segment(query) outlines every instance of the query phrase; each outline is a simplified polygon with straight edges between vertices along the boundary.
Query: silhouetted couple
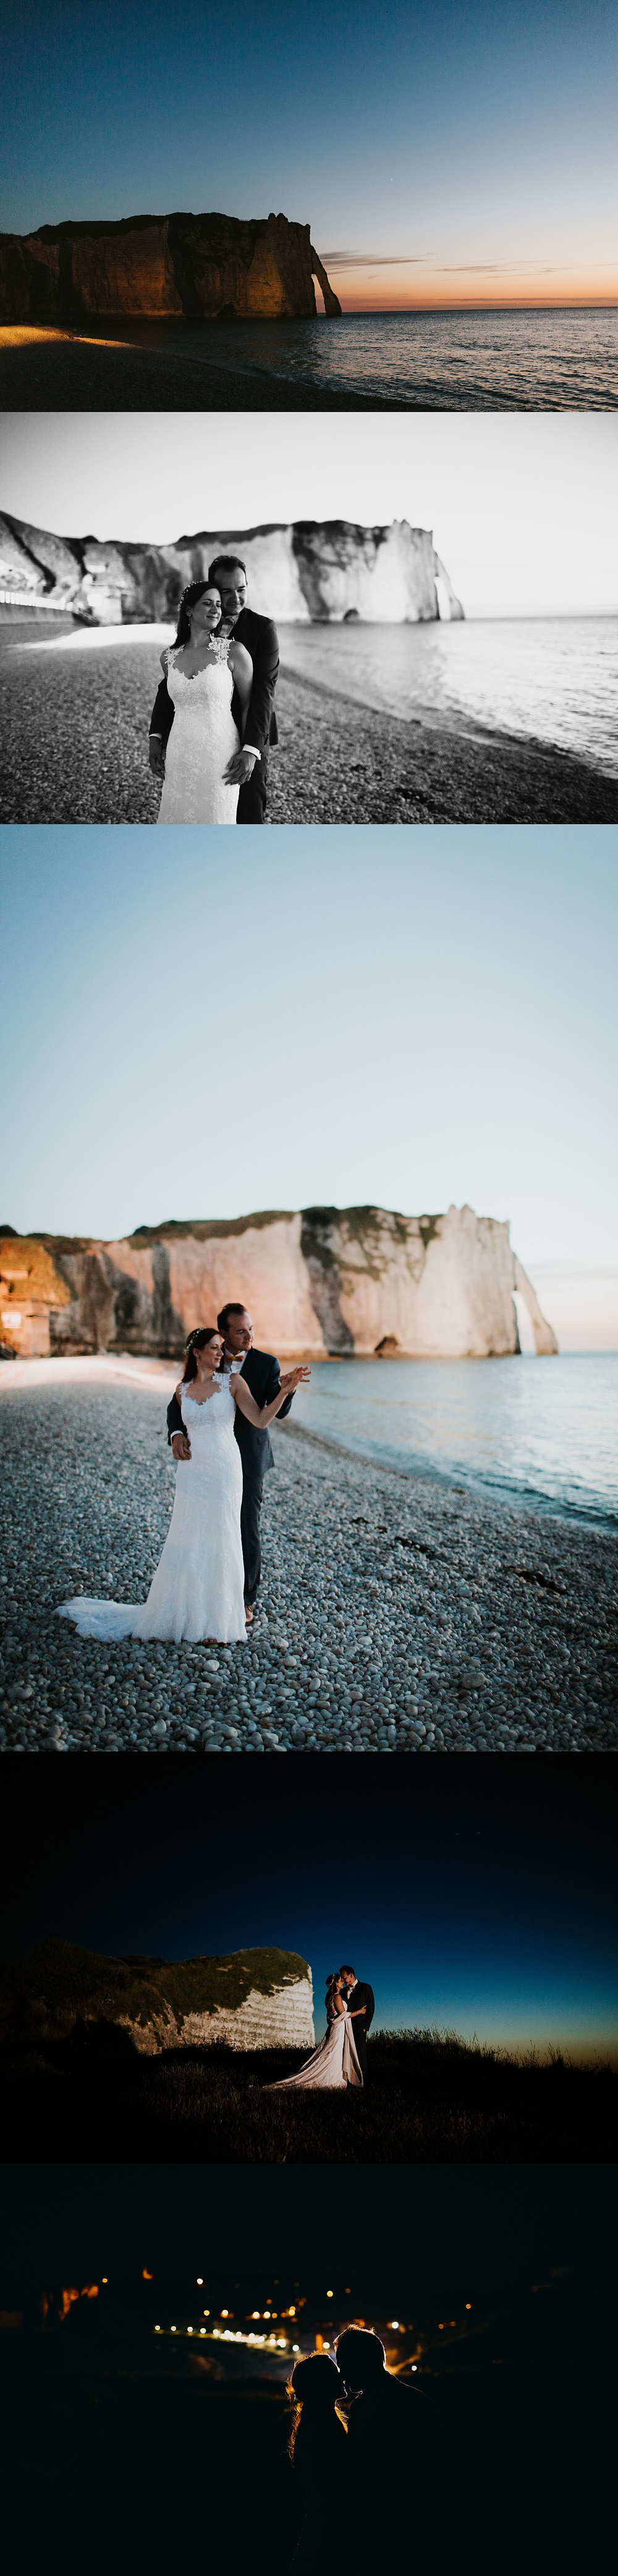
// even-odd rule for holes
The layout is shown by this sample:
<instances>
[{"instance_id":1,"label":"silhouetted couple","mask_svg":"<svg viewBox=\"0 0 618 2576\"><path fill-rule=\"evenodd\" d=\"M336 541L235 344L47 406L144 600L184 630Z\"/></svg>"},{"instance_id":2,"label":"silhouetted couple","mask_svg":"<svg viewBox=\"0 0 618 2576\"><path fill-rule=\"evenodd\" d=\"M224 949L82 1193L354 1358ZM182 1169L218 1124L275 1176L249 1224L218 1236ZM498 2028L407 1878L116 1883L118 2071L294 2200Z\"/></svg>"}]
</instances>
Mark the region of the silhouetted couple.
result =
<instances>
[{"instance_id":1,"label":"silhouetted couple","mask_svg":"<svg viewBox=\"0 0 618 2576\"><path fill-rule=\"evenodd\" d=\"M366 2039L376 2007L371 1986L359 1982L352 1966L348 1965L327 1976L325 1997L327 2026L323 2041L296 2073L264 2089L344 2089L350 2086L360 2088L367 2085L367 2062Z\"/></svg>"},{"instance_id":2,"label":"silhouetted couple","mask_svg":"<svg viewBox=\"0 0 618 2576\"><path fill-rule=\"evenodd\" d=\"M405 2522L423 2465L418 2445L424 2434L424 2402L420 2394L387 2370L383 2344L372 2330L352 2326L342 2332L335 2343L335 2359L320 2351L296 2363L289 2388L296 2410L290 2443L295 2477L299 2482L304 2513L303 2526L293 2562L294 2576L313 2576L325 2554L339 2572L408 2564ZM349 2405L347 2428L342 2411Z\"/></svg>"}]
</instances>

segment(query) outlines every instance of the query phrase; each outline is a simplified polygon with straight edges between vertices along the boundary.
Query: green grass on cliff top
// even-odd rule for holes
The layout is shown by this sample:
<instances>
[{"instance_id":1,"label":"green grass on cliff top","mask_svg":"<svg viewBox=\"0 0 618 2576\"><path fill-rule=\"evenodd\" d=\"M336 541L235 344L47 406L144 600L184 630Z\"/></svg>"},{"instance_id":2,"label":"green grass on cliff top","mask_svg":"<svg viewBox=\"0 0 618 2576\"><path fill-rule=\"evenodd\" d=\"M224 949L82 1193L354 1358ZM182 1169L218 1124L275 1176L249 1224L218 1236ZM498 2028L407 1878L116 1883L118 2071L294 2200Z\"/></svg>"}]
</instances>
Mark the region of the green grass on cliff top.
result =
<instances>
[{"instance_id":1,"label":"green grass on cliff top","mask_svg":"<svg viewBox=\"0 0 618 2576\"><path fill-rule=\"evenodd\" d=\"M26 2020L41 2031L67 2033L77 2018L115 2020L122 2016L143 2024L169 2009L178 2019L191 2012L213 2012L219 2007L234 2008L242 2004L252 1989L270 1996L289 1984L309 1978L308 1964L299 1956L279 1949L251 1949L224 1956L202 1957L171 1963L147 1956L107 1957L57 1938L32 1951L22 1962L0 1966L0 2024L17 2026Z\"/></svg>"}]
</instances>

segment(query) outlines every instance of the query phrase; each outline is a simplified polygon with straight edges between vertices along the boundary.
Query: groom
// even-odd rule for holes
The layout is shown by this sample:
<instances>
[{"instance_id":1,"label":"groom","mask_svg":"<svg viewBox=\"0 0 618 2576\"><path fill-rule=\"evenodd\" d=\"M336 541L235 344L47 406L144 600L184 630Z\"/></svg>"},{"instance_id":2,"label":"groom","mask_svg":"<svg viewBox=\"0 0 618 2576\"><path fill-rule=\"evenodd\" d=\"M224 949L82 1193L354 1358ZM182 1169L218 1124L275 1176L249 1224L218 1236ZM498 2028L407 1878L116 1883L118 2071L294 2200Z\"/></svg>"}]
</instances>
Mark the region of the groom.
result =
<instances>
[{"instance_id":1,"label":"groom","mask_svg":"<svg viewBox=\"0 0 618 2576\"><path fill-rule=\"evenodd\" d=\"M268 749L279 741L274 705L274 695L279 669L279 649L276 629L272 621L247 608L247 574L243 561L233 554L220 554L208 567L208 583L220 589L223 629L243 644L252 659L253 679L244 739L225 770L226 783L240 785L236 818L237 824L264 825L267 793ZM174 717L173 704L164 679L159 687L150 725L150 734L160 738L163 758ZM241 709L234 689L231 705L232 716L241 732Z\"/></svg>"},{"instance_id":2,"label":"groom","mask_svg":"<svg viewBox=\"0 0 618 2576\"><path fill-rule=\"evenodd\" d=\"M368 2079L366 2039L375 2011L375 1999L370 1985L359 1982L351 1966L342 1966L340 1972L347 1994L348 2006L352 2008L354 2015L353 2027L354 2041L361 2068L364 2088Z\"/></svg>"},{"instance_id":3,"label":"groom","mask_svg":"<svg viewBox=\"0 0 618 2576\"><path fill-rule=\"evenodd\" d=\"M269 1432L256 1429L237 1406L234 1429L241 1455L243 1478L241 1521L245 1604L252 1614L261 1574L260 1517L264 1474L275 1465ZM254 1350L252 1318L241 1304L229 1302L217 1316L217 1326L225 1345L222 1369L228 1377L232 1370L241 1372L257 1404L262 1408L274 1400L280 1383L280 1362L272 1355ZM190 1459L191 1452L178 1399L174 1393L167 1410L168 1441L176 1461ZM286 1399L277 1419L282 1421L289 1413L294 1394Z\"/></svg>"}]
</instances>

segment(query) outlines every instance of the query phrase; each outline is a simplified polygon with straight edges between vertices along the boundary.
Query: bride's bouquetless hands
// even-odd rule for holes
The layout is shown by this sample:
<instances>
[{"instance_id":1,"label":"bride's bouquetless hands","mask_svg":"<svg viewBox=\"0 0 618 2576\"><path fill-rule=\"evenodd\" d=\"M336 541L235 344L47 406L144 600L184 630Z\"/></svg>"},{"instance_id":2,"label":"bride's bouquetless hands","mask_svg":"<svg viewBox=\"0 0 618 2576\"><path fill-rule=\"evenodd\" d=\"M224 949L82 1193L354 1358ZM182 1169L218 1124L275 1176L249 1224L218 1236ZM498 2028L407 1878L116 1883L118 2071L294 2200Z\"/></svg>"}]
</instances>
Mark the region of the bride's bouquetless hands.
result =
<instances>
[{"instance_id":1,"label":"bride's bouquetless hands","mask_svg":"<svg viewBox=\"0 0 618 2576\"><path fill-rule=\"evenodd\" d=\"M311 1368L301 1365L280 1378L280 1390L290 1391L303 1383L309 1383L311 1379Z\"/></svg>"}]
</instances>

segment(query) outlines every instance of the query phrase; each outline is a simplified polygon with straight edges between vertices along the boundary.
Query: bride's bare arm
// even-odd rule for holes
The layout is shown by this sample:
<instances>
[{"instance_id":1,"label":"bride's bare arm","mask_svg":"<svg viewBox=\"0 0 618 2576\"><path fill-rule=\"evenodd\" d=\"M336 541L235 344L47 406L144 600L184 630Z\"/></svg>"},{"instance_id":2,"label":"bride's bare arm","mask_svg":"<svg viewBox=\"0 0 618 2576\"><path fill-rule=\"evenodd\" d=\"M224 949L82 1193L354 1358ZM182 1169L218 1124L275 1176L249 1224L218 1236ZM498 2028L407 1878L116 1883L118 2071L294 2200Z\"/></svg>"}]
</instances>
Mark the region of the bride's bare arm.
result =
<instances>
[{"instance_id":1,"label":"bride's bare arm","mask_svg":"<svg viewBox=\"0 0 618 2576\"><path fill-rule=\"evenodd\" d=\"M253 1426L264 1430L274 1420L286 1398L298 1385L310 1382L311 1370L304 1366L298 1366L281 1379L278 1394L269 1405L260 1409L257 1405L241 1375L231 1372L229 1383L231 1392L240 1409Z\"/></svg>"}]
</instances>

